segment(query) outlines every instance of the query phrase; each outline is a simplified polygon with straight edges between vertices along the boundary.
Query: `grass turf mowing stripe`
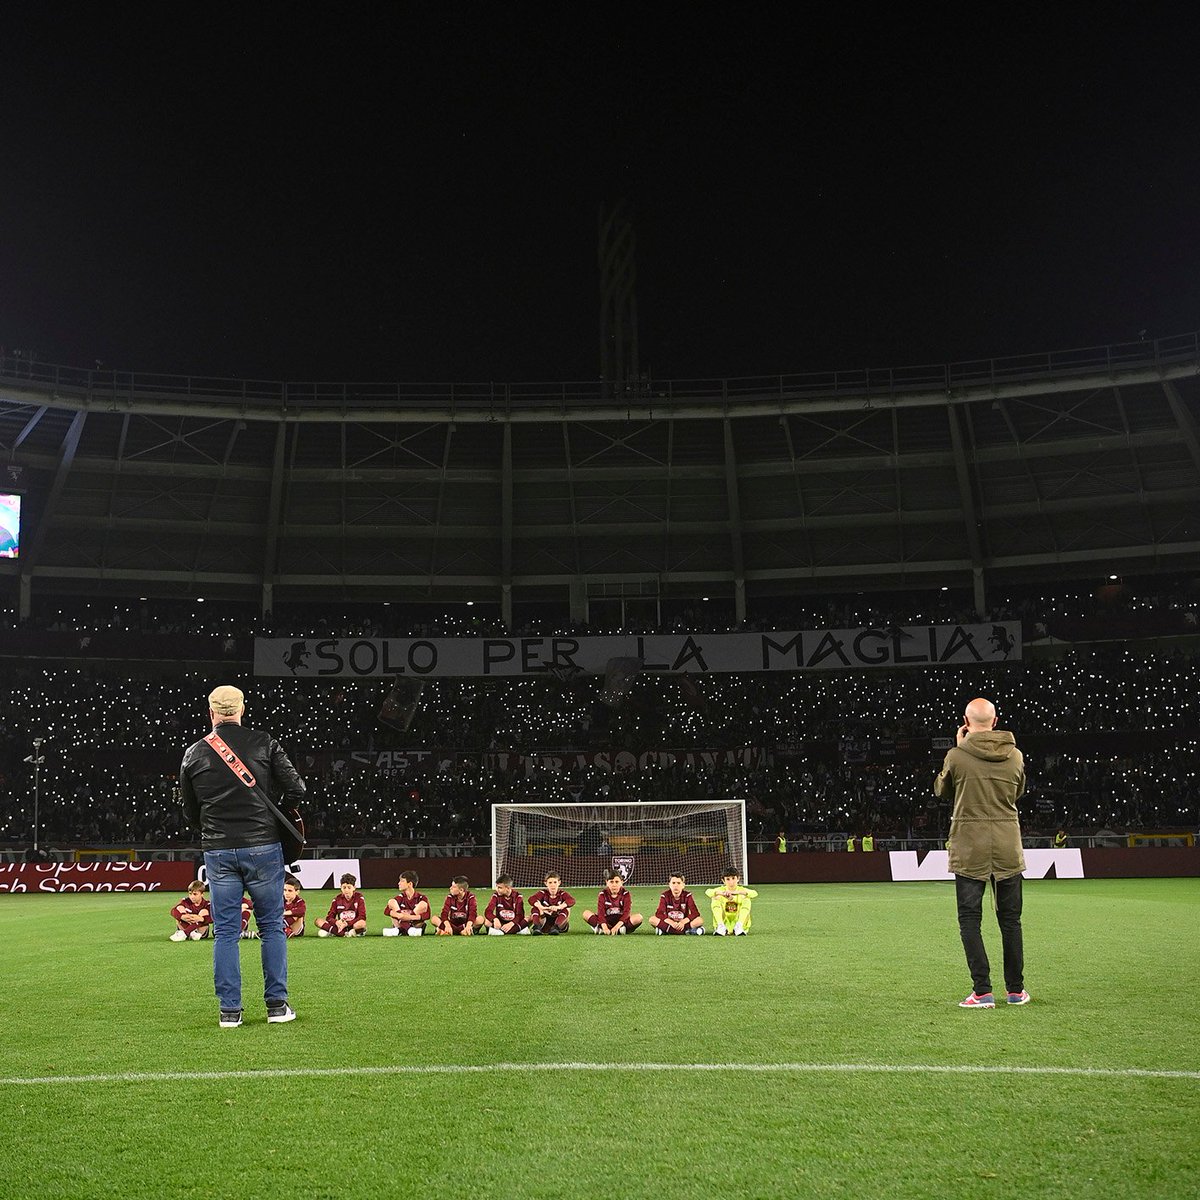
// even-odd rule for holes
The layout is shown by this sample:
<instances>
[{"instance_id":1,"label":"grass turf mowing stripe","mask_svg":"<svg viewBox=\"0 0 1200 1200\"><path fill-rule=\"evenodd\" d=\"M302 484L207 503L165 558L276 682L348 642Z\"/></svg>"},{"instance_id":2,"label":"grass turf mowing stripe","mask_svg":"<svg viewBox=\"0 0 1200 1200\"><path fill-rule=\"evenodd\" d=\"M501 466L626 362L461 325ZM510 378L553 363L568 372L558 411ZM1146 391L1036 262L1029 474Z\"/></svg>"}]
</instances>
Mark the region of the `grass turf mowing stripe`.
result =
<instances>
[{"instance_id":1,"label":"grass turf mowing stripe","mask_svg":"<svg viewBox=\"0 0 1200 1200\"><path fill-rule=\"evenodd\" d=\"M192 1082L267 1079L558 1072L696 1072L918 1074L1183 1079L1200 1081L1200 1071L1121 1068L1004 1065L1000 1066L937 1064L809 1063L741 1063L500 1062L485 1064L414 1064L321 1068L277 1068L197 1072L127 1072L103 1074L0 1078L0 1087L125 1083Z\"/></svg>"}]
</instances>

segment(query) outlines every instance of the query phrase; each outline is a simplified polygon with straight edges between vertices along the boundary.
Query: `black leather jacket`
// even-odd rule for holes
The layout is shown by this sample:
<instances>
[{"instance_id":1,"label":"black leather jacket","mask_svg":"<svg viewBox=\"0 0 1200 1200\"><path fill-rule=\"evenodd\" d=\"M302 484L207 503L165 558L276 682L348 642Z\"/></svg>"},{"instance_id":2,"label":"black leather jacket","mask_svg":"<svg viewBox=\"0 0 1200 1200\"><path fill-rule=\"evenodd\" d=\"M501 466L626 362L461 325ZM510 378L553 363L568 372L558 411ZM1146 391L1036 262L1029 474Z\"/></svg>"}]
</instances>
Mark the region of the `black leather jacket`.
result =
<instances>
[{"instance_id":1,"label":"black leather jacket","mask_svg":"<svg viewBox=\"0 0 1200 1200\"><path fill-rule=\"evenodd\" d=\"M192 827L200 827L203 850L246 848L280 841L277 821L260 793L263 787L285 812L303 798L306 787L278 742L267 732L245 728L233 722L221 722L216 731L253 774L259 786L252 789L241 782L211 746L202 739L188 748L183 757L179 777L184 811Z\"/></svg>"}]
</instances>

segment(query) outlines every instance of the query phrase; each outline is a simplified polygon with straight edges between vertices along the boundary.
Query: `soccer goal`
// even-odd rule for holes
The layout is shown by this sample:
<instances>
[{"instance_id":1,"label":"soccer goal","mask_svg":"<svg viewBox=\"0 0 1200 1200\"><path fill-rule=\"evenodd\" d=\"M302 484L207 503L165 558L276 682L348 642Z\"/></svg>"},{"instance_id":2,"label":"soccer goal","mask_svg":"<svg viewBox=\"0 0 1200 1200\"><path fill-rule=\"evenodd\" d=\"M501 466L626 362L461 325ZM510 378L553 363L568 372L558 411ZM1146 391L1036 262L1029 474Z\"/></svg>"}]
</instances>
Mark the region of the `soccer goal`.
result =
<instances>
[{"instance_id":1,"label":"soccer goal","mask_svg":"<svg viewBox=\"0 0 1200 1200\"><path fill-rule=\"evenodd\" d=\"M631 885L665 886L671 873L682 873L689 884L719 884L723 871L733 864L744 882L747 878L745 800L646 803L546 804L495 804L492 809L492 879L507 873L517 887L540 887L547 872L558 872L565 887L600 887L607 872L616 868Z\"/></svg>"},{"instance_id":2,"label":"soccer goal","mask_svg":"<svg viewBox=\"0 0 1200 1200\"><path fill-rule=\"evenodd\" d=\"M115 847L98 847L96 848L80 848L73 851L73 862L80 863L115 861L125 861L133 863L138 861L137 850L132 847L119 848Z\"/></svg>"}]
</instances>

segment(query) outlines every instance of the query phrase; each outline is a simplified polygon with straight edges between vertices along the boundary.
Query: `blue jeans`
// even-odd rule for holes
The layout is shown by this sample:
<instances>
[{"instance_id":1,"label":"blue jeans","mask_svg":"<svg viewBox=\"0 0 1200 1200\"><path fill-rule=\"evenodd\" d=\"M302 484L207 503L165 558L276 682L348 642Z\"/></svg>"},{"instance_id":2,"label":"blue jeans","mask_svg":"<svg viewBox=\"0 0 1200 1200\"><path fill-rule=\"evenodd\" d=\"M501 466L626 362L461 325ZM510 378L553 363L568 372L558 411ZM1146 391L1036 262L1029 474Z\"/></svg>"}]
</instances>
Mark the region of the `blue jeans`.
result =
<instances>
[{"instance_id":1,"label":"blue jeans","mask_svg":"<svg viewBox=\"0 0 1200 1200\"><path fill-rule=\"evenodd\" d=\"M222 1011L242 1009L239 943L241 928L241 900L245 891L253 901L255 919L260 936L265 1000L269 1006L287 1002L287 952L283 921L283 892L285 869L280 843L273 843L254 847L206 851L204 857L214 922L214 981L216 994Z\"/></svg>"}]
</instances>

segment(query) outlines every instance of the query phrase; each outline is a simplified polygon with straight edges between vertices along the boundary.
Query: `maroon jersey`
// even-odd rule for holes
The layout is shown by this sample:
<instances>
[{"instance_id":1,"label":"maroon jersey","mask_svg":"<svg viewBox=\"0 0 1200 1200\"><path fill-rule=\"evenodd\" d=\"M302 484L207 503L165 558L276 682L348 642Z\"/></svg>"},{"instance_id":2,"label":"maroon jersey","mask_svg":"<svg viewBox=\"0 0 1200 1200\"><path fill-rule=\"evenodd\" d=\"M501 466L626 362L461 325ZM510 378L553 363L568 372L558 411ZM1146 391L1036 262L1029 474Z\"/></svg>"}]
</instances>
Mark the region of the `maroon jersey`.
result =
<instances>
[{"instance_id":1,"label":"maroon jersey","mask_svg":"<svg viewBox=\"0 0 1200 1200\"><path fill-rule=\"evenodd\" d=\"M597 912L600 918L606 925L613 926L619 923L628 923L631 912L632 897L630 892L622 886L615 896L605 887L599 893L597 905Z\"/></svg>"},{"instance_id":2,"label":"maroon jersey","mask_svg":"<svg viewBox=\"0 0 1200 1200\"><path fill-rule=\"evenodd\" d=\"M414 919L396 918L400 920L399 928L404 929L409 928L427 921L432 910L427 897L415 889L411 897L407 897L402 894L398 894L391 899L395 908L414 911L420 903L424 902L426 909L426 916ZM387 917L392 918L392 912L386 912Z\"/></svg>"},{"instance_id":3,"label":"maroon jersey","mask_svg":"<svg viewBox=\"0 0 1200 1200\"><path fill-rule=\"evenodd\" d=\"M171 909L171 915L176 921L182 923L183 915L199 915L202 911L207 914L202 922L186 922L188 928L199 928L206 924L212 923L210 903L208 899L203 899L200 903L195 903L186 895L182 900Z\"/></svg>"},{"instance_id":4,"label":"maroon jersey","mask_svg":"<svg viewBox=\"0 0 1200 1200\"><path fill-rule=\"evenodd\" d=\"M331 921L341 920L352 925L358 921L366 921L366 911L365 900L361 893L356 892L348 899L339 893L334 899L330 907L326 920Z\"/></svg>"},{"instance_id":5,"label":"maroon jersey","mask_svg":"<svg viewBox=\"0 0 1200 1200\"><path fill-rule=\"evenodd\" d=\"M283 912L285 926L289 927L297 921L304 920L306 915L306 901L298 896L290 905L285 901Z\"/></svg>"},{"instance_id":6,"label":"maroon jersey","mask_svg":"<svg viewBox=\"0 0 1200 1200\"><path fill-rule=\"evenodd\" d=\"M529 901L531 911L535 910L538 905L551 905L564 904L568 909L574 906L575 898L568 892L560 888L553 897L546 888L536 892L531 896Z\"/></svg>"},{"instance_id":7,"label":"maroon jersey","mask_svg":"<svg viewBox=\"0 0 1200 1200\"><path fill-rule=\"evenodd\" d=\"M655 915L660 921L665 920L677 921L682 920L692 921L700 916L695 900L691 892L684 888L677 899L668 888L661 895L657 910Z\"/></svg>"},{"instance_id":8,"label":"maroon jersey","mask_svg":"<svg viewBox=\"0 0 1200 1200\"><path fill-rule=\"evenodd\" d=\"M506 896L501 896L498 892L494 892L485 910L485 918L489 924L498 918L504 924L516 921L521 922L524 918L524 900L519 892L513 890Z\"/></svg>"},{"instance_id":9,"label":"maroon jersey","mask_svg":"<svg viewBox=\"0 0 1200 1200\"><path fill-rule=\"evenodd\" d=\"M448 895L445 900L441 912L441 921L447 921L457 928L465 927L469 923L474 923L477 917L477 901L473 892L467 892L460 896Z\"/></svg>"}]
</instances>

